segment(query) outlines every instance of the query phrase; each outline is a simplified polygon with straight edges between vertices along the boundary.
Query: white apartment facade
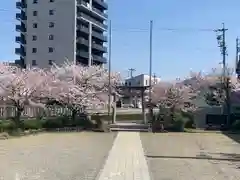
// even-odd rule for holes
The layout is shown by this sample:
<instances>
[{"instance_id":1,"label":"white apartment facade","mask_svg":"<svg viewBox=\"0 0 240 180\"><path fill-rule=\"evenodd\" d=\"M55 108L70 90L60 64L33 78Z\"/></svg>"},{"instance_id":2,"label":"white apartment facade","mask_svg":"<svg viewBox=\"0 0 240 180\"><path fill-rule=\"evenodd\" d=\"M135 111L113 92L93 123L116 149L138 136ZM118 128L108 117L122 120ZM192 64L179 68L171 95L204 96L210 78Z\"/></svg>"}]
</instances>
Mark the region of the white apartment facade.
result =
<instances>
[{"instance_id":1,"label":"white apartment facade","mask_svg":"<svg viewBox=\"0 0 240 180\"><path fill-rule=\"evenodd\" d=\"M54 63L59 64L63 64L67 59L76 63L76 64L80 63L86 65L99 64L105 64L106 62L104 55L107 51L107 48L103 45L107 41L107 37L104 34L107 29L105 22L107 18L106 12L107 8L106 2L99 0L20 0L16 3L16 7L21 11L15 15L20 23L15 26L20 35L15 40L20 44L20 48L16 48L16 52L20 57L16 63L22 66L37 66L43 68L49 67Z\"/></svg>"},{"instance_id":2,"label":"white apartment facade","mask_svg":"<svg viewBox=\"0 0 240 180\"><path fill-rule=\"evenodd\" d=\"M150 85L150 77L149 75L141 74L140 75L130 78L126 79L125 82L125 86L136 87L145 87ZM152 85L156 84L160 82L160 78L153 76L151 77L152 83Z\"/></svg>"}]
</instances>

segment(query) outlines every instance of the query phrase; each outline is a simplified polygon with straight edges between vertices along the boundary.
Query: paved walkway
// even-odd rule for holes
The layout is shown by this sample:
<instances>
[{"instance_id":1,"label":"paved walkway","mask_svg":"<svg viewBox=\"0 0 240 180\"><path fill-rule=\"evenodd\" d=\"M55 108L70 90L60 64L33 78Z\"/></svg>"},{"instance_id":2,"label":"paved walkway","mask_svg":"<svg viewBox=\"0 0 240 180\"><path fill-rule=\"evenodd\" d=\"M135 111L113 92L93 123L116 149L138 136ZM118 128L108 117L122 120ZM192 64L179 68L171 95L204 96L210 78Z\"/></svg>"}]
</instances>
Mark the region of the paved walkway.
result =
<instances>
[{"instance_id":1,"label":"paved walkway","mask_svg":"<svg viewBox=\"0 0 240 180\"><path fill-rule=\"evenodd\" d=\"M119 132L117 137L116 138L107 160L105 165L99 176L98 180L150 180L150 176L149 174L147 162L144 155L142 144L140 138L140 136L138 132Z\"/></svg>"},{"instance_id":2,"label":"paved walkway","mask_svg":"<svg viewBox=\"0 0 240 180\"><path fill-rule=\"evenodd\" d=\"M71 132L73 133L46 133L35 136L30 136L0 141L0 180L96 180L96 177L105 162L107 156L117 135L116 133L97 133L87 132L77 133Z\"/></svg>"},{"instance_id":3,"label":"paved walkway","mask_svg":"<svg viewBox=\"0 0 240 180\"><path fill-rule=\"evenodd\" d=\"M145 154L149 167L149 169L152 179L157 180L240 180L240 145L222 134L208 133L141 133L141 138Z\"/></svg>"}]
</instances>

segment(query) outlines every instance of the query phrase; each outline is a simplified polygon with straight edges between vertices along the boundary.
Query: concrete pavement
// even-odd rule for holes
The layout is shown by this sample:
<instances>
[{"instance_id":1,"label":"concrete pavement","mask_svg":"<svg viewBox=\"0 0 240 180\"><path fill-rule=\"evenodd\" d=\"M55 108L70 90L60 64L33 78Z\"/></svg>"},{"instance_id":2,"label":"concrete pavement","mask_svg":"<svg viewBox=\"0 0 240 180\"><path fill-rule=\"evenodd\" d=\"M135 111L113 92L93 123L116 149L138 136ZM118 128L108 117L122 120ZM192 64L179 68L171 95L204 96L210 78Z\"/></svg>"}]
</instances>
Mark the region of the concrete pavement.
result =
<instances>
[{"instance_id":1,"label":"concrete pavement","mask_svg":"<svg viewBox=\"0 0 240 180\"><path fill-rule=\"evenodd\" d=\"M116 133L100 133L83 132L79 133L49 133L19 138L0 141L0 180L95 180L107 157L116 136Z\"/></svg>"},{"instance_id":2,"label":"concrete pavement","mask_svg":"<svg viewBox=\"0 0 240 180\"><path fill-rule=\"evenodd\" d=\"M28 180L43 180L47 179L56 180L64 180L68 179L75 180L176 180L240 180L240 144L227 137L222 134L188 133L155 133L124 132L114 133L91 133L83 132L81 133L61 133L45 134L1 141L0 142L0 180L11 180L15 179Z\"/></svg>"},{"instance_id":3,"label":"concrete pavement","mask_svg":"<svg viewBox=\"0 0 240 180\"><path fill-rule=\"evenodd\" d=\"M240 180L240 145L222 134L206 133L162 133L156 134L146 133L142 133L141 138L148 163L150 172L154 180L229 180Z\"/></svg>"},{"instance_id":4,"label":"concrete pavement","mask_svg":"<svg viewBox=\"0 0 240 180\"><path fill-rule=\"evenodd\" d=\"M150 180L150 176L149 174L148 167L144 154L140 137L138 132L119 132L117 138L116 138L105 165L99 176L98 180Z\"/></svg>"}]
</instances>

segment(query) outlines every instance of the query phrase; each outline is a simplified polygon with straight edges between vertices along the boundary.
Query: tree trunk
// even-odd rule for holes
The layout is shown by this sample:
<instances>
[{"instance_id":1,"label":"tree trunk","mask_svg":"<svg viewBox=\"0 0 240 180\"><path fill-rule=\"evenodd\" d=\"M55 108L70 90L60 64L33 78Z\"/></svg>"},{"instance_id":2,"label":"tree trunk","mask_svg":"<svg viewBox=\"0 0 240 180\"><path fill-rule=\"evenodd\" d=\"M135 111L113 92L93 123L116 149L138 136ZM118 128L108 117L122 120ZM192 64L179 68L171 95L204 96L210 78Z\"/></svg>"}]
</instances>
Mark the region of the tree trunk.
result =
<instances>
[{"instance_id":1,"label":"tree trunk","mask_svg":"<svg viewBox=\"0 0 240 180\"><path fill-rule=\"evenodd\" d=\"M171 107L170 109L170 113L172 124L174 121L174 119L175 107Z\"/></svg>"},{"instance_id":2,"label":"tree trunk","mask_svg":"<svg viewBox=\"0 0 240 180\"><path fill-rule=\"evenodd\" d=\"M72 114L71 119L72 123L74 123L76 119L77 114L77 110L76 109L72 109Z\"/></svg>"},{"instance_id":3,"label":"tree trunk","mask_svg":"<svg viewBox=\"0 0 240 180\"><path fill-rule=\"evenodd\" d=\"M21 118L22 113L24 110L25 109L21 107L17 107L17 111L14 119L15 124L17 129L20 128L22 129L23 128L22 125L20 118Z\"/></svg>"}]
</instances>

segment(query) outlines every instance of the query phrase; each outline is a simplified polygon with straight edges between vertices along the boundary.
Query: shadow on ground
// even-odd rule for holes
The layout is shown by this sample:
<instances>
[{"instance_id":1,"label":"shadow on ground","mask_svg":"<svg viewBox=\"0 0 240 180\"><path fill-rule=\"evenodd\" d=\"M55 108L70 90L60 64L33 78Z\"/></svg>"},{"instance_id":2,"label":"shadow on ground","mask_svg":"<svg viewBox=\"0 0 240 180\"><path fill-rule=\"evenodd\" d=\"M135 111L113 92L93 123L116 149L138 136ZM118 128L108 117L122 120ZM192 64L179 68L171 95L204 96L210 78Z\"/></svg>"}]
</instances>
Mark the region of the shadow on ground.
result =
<instances>
[{"instance_id":1,"label":"shadow on ground","mask_svg":"<svg viewBox=\"0 0 240 180\"><path fill-rule=\"evenodd\" d=\"M220 153L216 153L214 154L222 157L214 157L210 155L200 155L202 154L195 156L166 156L146 155L147 158L156 159L188 159L205 160L210 160L225 161L240 162L240 154L230 154Z\"/></svg>"},{"instance_id":2,"label":"shadow on ground","mask_svg":"<svg viewBox=\"0 0 240 180\"><path fill-rule=\"evenodd\" d=\"M222 134L223 134L236 142L240 144L240 134L233 134L225 132L222 132Z\"/></svg>"},{"instance_id":3,"label":"shadow on ground","mask_svg":"<svg viewBox=\"0 0 240 180\"><path fill-rule=\"evenodd\" d=\"M224 158L230 159L231 161L231 159L240 160L240 154L232 153L211 153L209 154L220 156Z\"/></svg>"}]
</instances>

